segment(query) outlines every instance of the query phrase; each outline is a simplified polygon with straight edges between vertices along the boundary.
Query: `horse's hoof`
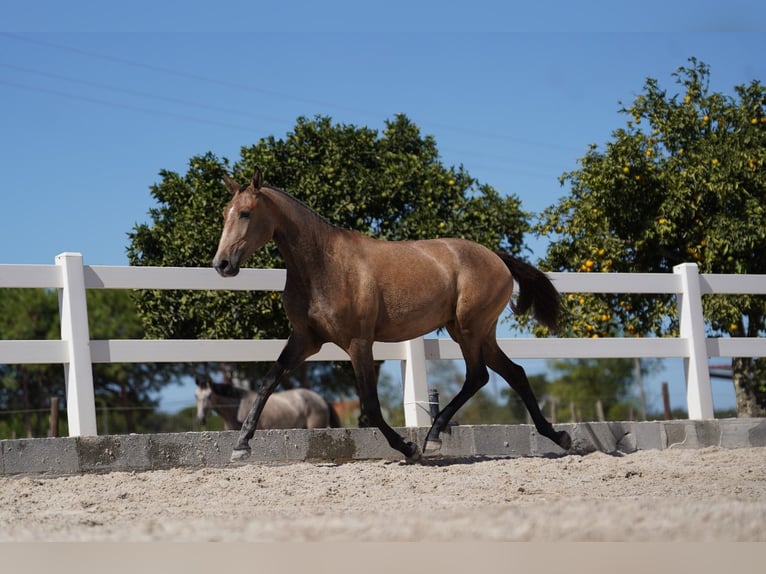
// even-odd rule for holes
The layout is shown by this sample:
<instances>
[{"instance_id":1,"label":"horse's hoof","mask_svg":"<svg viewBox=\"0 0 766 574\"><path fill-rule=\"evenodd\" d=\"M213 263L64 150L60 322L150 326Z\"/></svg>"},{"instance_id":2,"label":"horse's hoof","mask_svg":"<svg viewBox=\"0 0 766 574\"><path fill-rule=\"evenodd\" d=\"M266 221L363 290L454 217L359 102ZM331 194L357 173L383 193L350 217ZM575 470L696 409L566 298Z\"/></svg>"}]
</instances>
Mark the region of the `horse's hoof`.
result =
<instances>
[{"instance_id":1,"label":"horse's hoof","mask_svg":"<svg viewBox=\"0 0 766 574\"><path fill-rule=\"evenodd\" d=\"M424 452L425 456L429 456L437 454L442 448L442 443L441 439L428 439L424 446Z\"/></svg>"},{"instance_id":2,"label":"horse's hoof","mask_svg":"<svg viewBox=\"0 0 766 574\"><path fill-rule=\"evenodd\" d=\"M251 453L251 449L247 448L248 449L233 449L230 460L232 462L240 462L247 459Z\"/></svg>"},{"instance_id":3,"label":"horse's hoof","mask_svg":"<svg viewBox=\"0 0 766 574\"><path fill-rule=\"evenodd\" d=\"M405 455L405 459L406 463L411 464L417 463L421 460L422 456L420 450L416 444L410 442L406 444L409 447L410 453Z\"/></svg>"},{"instance_id":4,"label":"horse's hoof","mask_svg":"<svg viewBox=\"0 0 766 574\"><path fill-rule=\"evenodd\" d=\"M561 431L557 433L556 442L561 448L567 451L571 449L572 445L572 441L571 437L567 431Z\"/></svg>"}]
</instances>

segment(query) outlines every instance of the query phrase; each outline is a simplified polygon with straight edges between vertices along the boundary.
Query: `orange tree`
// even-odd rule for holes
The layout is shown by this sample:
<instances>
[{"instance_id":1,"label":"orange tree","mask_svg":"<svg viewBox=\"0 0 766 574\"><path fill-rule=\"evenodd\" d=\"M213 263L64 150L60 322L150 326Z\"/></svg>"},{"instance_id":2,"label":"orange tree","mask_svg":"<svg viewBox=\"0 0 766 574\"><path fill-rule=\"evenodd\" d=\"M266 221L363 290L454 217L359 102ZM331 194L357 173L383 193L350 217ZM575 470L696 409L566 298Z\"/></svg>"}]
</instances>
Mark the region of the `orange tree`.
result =
<instances>
[{"instance_id":1,"label":"orange tree","mask_svg":"<svg viewBox=\"0 0 766 574\"><path fill-rule=\"evenodd\" d=\"M679 92L671 95L650 77L633 103L619 111L627 117L626 126L615 131L602 150L593 144L580 162L580 168L562 175L561 184L570 184L570 194L543 212L535 231L552 238L543 263L548 269L587 272L668 272L680 262L696 262L703 273L766 274L766 89L757 81L734 87L732 96L709 90L710 68L693 58L673 74ZM567 297L570 335L578 336L677 334L676 308L671 296L640 296L616 295L574 295ZM758 296L706 296L703 304L711 335L760 336L766 329L766 301ZM763 360L735 358L732 367L739 416L766 416L766 371Z\"/></svg>"}]
</instances>

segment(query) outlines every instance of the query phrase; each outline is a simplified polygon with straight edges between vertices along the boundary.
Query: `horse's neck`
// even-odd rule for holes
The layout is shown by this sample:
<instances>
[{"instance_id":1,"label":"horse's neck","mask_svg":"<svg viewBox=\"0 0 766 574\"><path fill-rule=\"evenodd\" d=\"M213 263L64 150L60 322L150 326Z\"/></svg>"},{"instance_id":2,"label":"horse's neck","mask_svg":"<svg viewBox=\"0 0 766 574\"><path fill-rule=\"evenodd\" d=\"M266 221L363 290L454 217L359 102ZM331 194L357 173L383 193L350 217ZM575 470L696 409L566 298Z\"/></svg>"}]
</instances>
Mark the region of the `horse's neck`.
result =
<instances>
[{"instance_id":1,"label":"horse's neck","mask_svg":"<svg viewBox=\"0 0 766 574\"><path fill-rule=\"evenodd\" d=\"M213 393L214 398L211 406L224 420L228 430L237 430L241 427L241 423L238 419L238 414L241 398L220 395Z\"/></svg>"},{"instance_id":2,"label":"horse's neck","mask_svg":"<svg viewBox=\"0 0 766 574\"><path fill-rule=\"evenodd\" d=\"M329 244L337 237L348 232L333 225L306 205L298 200L281 191L269 189L270 196L277 207L279 224L276 226L274 239L281 254L284 259L289 274L312 274L318 262L327 249Z\"/></svg>"}]
</instances>

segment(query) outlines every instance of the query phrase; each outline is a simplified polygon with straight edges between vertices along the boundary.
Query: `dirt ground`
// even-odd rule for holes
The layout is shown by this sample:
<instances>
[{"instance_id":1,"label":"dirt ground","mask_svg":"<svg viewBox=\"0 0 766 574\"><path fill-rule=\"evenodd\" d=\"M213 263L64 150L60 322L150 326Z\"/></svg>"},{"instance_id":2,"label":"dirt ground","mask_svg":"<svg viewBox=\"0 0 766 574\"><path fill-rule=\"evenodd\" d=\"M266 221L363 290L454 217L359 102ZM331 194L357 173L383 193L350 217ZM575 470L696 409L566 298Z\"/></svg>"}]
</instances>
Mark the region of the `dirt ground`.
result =
<instances>
[{"instance_id":1,"label":"dirt ground","mask_svg":"<svg viewBox=\"0 0 766 574\"><path fill-rule=\"evenodd\" d=\"M372 541L655 541L766 541L766 448L710 448L698 450L648 450L620 456L597 453L550 458L482 459L439 459L416 465L387 461L364 461L339 464L319 463L248 464L229 468L182 469L48 477L0 477L0 542L48 541L181 542L210 541Z\"/></svg>"}]
</instances>

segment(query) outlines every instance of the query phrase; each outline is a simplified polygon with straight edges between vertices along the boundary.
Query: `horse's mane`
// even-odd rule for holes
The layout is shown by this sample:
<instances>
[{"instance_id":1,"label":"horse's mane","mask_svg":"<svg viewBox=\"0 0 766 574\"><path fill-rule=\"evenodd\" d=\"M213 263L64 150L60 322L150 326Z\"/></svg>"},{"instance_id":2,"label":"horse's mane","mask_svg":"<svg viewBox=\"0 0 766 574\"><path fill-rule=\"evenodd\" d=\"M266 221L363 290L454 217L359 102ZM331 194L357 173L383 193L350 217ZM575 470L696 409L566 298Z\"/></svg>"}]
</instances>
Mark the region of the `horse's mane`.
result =
<instances>
[{"instance_id":1,"label":"horse's mane","mask_svg":"<svg viewBox=\"0 0 766 574\"><path fill-rule=\"evenodd\" d=\"M215 394L224 397L241 399L247 392L245 389L242 389L231 384L209 382L208 384Z\"/></svg>"},{"instance_id":2,"label":"horse's mane","mask_svg":"<svg viewBox=\"0 0 766 574\"><path fill-rule=\"evenodd\" d=\"M279 188L264 185L261 189L267 189L270 191L275 192L280 196L287 199L315 217L321 222L334 228L338 228L338 226L334 224L307 204L289 193Z\"/></svg>"}]
</instances>

